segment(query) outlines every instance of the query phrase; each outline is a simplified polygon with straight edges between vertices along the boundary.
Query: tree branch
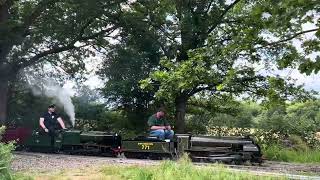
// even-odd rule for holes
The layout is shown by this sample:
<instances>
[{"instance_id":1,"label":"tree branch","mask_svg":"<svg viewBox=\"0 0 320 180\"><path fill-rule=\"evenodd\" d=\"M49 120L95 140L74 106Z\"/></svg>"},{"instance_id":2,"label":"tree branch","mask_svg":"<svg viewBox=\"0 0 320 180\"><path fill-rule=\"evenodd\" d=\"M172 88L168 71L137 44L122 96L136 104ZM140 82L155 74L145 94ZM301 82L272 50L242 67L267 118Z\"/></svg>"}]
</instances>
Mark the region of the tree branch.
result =
<instances>
[{"instance_id":1,"label":"tree branch","mask_svg":"<svg viewBox=\"0 0 320 180\"><path fill-rule=\"evenodd\" d=\"M187 92L188 96L191 96L199 92L206 90L215 90L216 92L216 84L210 84L212 85L208 85L204 87L199 87L193 88L188 94Z\"/></svg>"},{"instance_id":2,"label":"tree branch","mask_svg":"<svg viewBox=\"0 0 320 180\"><path fill-rule=\"evenodd\" d=\"M235 0L235 1L228 6L227 6L223 12L220 16L221 19L227 14L229 10L230 10L237 4L242 0Z\"/></svg>"},{"instance_id":3,"label":"tree branch","mask_svg":"<svg viewBox=\"0 0 320 180\"><path fill-rule=\"evenodd\" d=\"M223 12L222 10L222 12L218 19L221 20L217 22L210 28L209 29L207 33L210 34L217 26L219 24L222 22L224 16L237 4L242 0L235 0L235 1L225 8Z\"/></svg>"},{"instance_id":4,"label":"tree branch","mask_svg":"<svg viewBox=\"0 0 320 180\"><path fill-rule=\"evenodd\" d=\"M245 83L252 82L257 82L265 79L265 77L264 76L257 75L257 76L250 77L238 78L233 80L238 84L235 85L241 85L243 88L243 86L250 87ZM218 91L217 89L216 88L217 85L223 83L221 80L220 82L219 82L212 84L208 84L207 86L203 87L196 87L192 89L189 93L186 94L189 96L191 96L199 92L206 90L211 90ZM251 91L250 89L246 89L237 91L235 91L229 88L229 89L218 90L220 91L219 92L239 93L240 92Z\"/></svg>"},{"instance_id":5,"label":"tree branch","mask_svg":"<svg viewBox=\"0 0 320 180\"><path fill-rule=\"evenodd\" d=\"M214 0L211 0L209 3L209 4L205 12L208 13L210 11L212 4Z\"/></svg>"},{"instance_id":6,"label":"tree branch","mask_svg":"<svg viewBox=\"0 0 320 180\"><path fill-rule=\"evenodd\" d=\"M83 36L85 37L80 36L76 39L69 43L69 44L62 46L57 45L50 49L39 53L27 60L26 59L22 59L18 65L16 67L17 70L30 66L37 63L41 62L42 58L46 56L63 52L73 49L82 48L74 46L75 43L79 41L87 41L98 37L107 33L109 35L116 29L113 27L110 28L106 29L96 33L89 36Z\"/></svg>"},{"instance_id":7,"label":"tree branch","mask_svg":"<svg viewBox=\"0 0 320 180\"><path fill-rule=\"evenodd\" d=\"M316 29L312 29L304 31L299 32L293 35L292 36L285 39L274 42L272 42L265 45L267 46L271 46L286 42L295 38L296 37L301 35L304 34L320 30L320 28L314 28Z\"/></svg>"}]
</instances>

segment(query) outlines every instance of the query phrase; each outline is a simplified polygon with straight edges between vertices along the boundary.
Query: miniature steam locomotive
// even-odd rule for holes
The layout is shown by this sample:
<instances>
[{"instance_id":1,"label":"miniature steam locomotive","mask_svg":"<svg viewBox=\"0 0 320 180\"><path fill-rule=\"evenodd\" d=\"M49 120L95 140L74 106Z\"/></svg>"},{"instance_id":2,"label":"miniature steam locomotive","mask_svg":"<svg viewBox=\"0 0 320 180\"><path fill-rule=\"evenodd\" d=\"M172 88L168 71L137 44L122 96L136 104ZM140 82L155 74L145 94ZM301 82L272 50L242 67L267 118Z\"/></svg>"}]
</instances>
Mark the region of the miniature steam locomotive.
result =
<instances>
[{"instance_id":1,"label":"miniature steam locomotive","mask_svg":"<svg viewBox=\"0 0 320 180\"><path fill-rule=\"evenodd\" d=\"M179 158L182 154L187 153L193 161L202 162L220 162L240 164L244 162L258 163L262 163L262 154L259 146L249 137L224 137L202 136L196 136L188 134L176 134L173 140L160 140L155 137L147 137L143 136L130 139L122 139L119 134L108 133L97 131L93 131L85 132L77 130L68 130L64 131L59 131L56 135L54 141L54 148L56 152L74 154L78 154L112 156L116 157L123 154L127 158L171 159ZM17 128L15 129L8 129L3 136L2 141L6 142L16 140L17 148L31 151L35 151L48 152L52 148L49 136L41 131L25 129L26 128Z\"/></svg>"}]
</instances>

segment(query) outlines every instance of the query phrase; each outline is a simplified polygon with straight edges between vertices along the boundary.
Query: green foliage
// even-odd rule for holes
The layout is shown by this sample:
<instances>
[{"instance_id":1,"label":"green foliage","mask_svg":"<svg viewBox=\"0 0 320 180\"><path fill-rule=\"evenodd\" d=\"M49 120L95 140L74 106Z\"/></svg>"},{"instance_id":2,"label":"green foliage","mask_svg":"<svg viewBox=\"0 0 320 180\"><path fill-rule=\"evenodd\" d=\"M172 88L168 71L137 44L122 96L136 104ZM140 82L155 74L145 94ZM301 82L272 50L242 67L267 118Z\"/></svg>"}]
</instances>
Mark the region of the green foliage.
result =
<instances>
[{"instance_id":1,"label":"green foliage","mask_svg":"<svg viewBox=\"0 0 320 180\"><path fill-rule=\"evenodd\" d=\"M275 143L280 143L286 136L278 132L274 132L273 130L267 130L252 128L234 128L219 126L215 126L217 127L208 127L207 132L208 135L217 136L237 136L246 137L248 136L252 138L262 147L267 147Z\"/></svg>"},{"instance_id":2,"label":"green foliage","mask_svg":"<svg viewBox=\"0 0 320 180\"><path fill-rule=\"evenodd\" d=\"M320 100L314 101L309 101L302 103L293 103L289 105L286 109L282 106L263 111L256 119L259 128L269 130L273 130L282 134L292 134L297 135L303 138L308 144L312 145L313 144L315 145L319 143L315 139L315 132L319 131L320 123L320 117L318 109L320 108Z\"/></svg>"},{"instance_id":3,"label":"green foliage","mask_svg":"<svg viewBox=\"0 0 320 180\"><path fill-rule=\"evenodd\" d=\"M187 126L196 128L200 125L202 129L206 126L207 130L202 130L202 133L206 133L219 136L227 136L231 135L240 136L250 135L256 138L258 142L262 144L262 146L267 146L274 143L279 143L287 137L294 138L289 140L297 143L293 144L301 144L296 148L300 150L305 149L305 146L318 147L320 142L315 137L316 132L319 131L319 120L318 116L319 100L314 101L309 101L302 103L293 103L286 105L287 107L281 105L270 109L265 109L265 107L254 103L244 103L238 104L236 109L233 112L229 111L221 113L222 112L215 113L214 111L210 113L199 115L190 115L192 120L197 121L193 122L187 121L192 126ZM229 103L224 104L220 103L221 107L228 106ZM299 138L301 138L300 142L306 142L307 146L299 142ZM198 120L200 123L196 127ZM202 117L206 120L203 120L199 117ZM231 108L234 104L229 105ZM200 118L199 120L195 118Z\"/></svg>"},{"instance_id":4,"label":"green foliage","mask_svg":"<svg viewBox=\"0 0 320 180\"><path fill-rule=\"evenodd\" d=\"M191 132L197 134L205 134L206 132L207 126L228 126L232 127L236 124L240 125L239 121L235 118L241 111L241 103L235 101L232 96L220 95L222 96L212 96L207 99L199 98L201 97L197 97L192 98L189 102L188 109L188 113L186 117L187 132ZM227 118L220 118L224 115L229 117Z\"/></svg>"},{"instance_id":5,"label":"green foliage","mask_svg":"<svg viewBox=\"0 0 320 180\"><path fill-rule=\"evenodd\" d=\"M124 28L122 33L124 37L120 43L111 47L111 49L107 56L104 57L104 61L101 69L96 73L101 77L107 80L104 86L101 90L102 94L108 103L112 104L113 109L120 110L127 120L122 122L125 126L126 129L128 124L135 129L143 130L145 128L147 116L150 115L150 107L155 106L153 101L154 99L154 90L144 91L139 87L139 81L146 78L153 69L158 65L160 55L159 46L152 38L153 33L149 31L137 31L136 34L131 34L132 28L143 29L145 26L143 22L139 22L130 19L140 15L137 11L137 14L128 17L130 20L121 23ZM137 22L137 23L130 24L133 22Z\"/></svg>"},{"instance_id":6,"label":"green foliage","mask_svg":"<svg viewBox=\"0 0 320 180\"><path fill-rule=\"evenodd\" d=\"M153 45L149 45L152 47L141 47L145 42L141 42L141 44L136 44L141 40L137 40L138 42L133 42L129 38L128 47L126 48L120 45L114 46L113 49L107 57L106 56L102 68L98 73L102 78L107 79L105 86L101 89L104 96L110 104L111 102L116 106L124 108L129 110L134 111L138 109L146 109L150 103L153 98L153 91L142 91L139 87L139 80L147 77L152 68L157 65L159 60L157 60L159 57L158 53L153 49ZM148 41L147 37L144 41Z\"/></svg>"},{"instance_id":7,"label":"green foliage","mask_svg":"<svg viewBox=\"0 0 320 180\"><path fill-rule=\"evenodd\" d=\"M121 29L121 39L118 44L112 47L111 52L106 58L100 74L107 79L104 90L104 94L118 105L129 106L129 109L147 107L153 100L155 92L156 101L165 101L169 104L175 104L176 117L183 128L185 108L179 109L178 104L184 107L189 100L203 92L204 97L227 95L239 96L243 94L253 99L261 97L268 106L284 105L286 100L303 99L310 98L310 94L306 92L301 86L296 86L291 79L276 76L257 71L257 66L262 65L269 70L274 66L280 69L302 67L307 60L304 56L317 49L318 38L311 42L301 39L305 44L305 50L302 54L289 40L299 37L307 32L301 32L303 24L314 21L315 13L309 11L319 8L313 0L309 5L298 3L292 3L288 0L283 3L266 0L258 1L235 1L231 3L227 1L220 1L216 3L209 1L192 1L188 2L163 0L164 1L134 1L122 13L116 22ZM141 87L144 91L139 90L138 81ZM309 66L310 71L315 70ZM277 4L276 8L272 4ZM274 39L280 40L275 42Z\"/></svg>"},{"instance_id":8,"label":"green foliage","mask_svg":"<svg viewBox=\"0 0 320 180\"><path fill-rule=\"evenodd\" d=\"M11 152L14 148L14 147L13 143L5 144L4 144L0 142L0 179L5 179L9 180L13 179L13 177L10 168L10 164L12 157ZM3 134L5 127L1 126L3 127L0 127L0 138L1 140L1 135Z\"/></svg>"},{"instance_id":9,"label":"green foliage","mask_svg":"<svg viewBox=\"0 0 320 180\"><path fill-rule=\"evenodd\" d=\"M258 116L256 120L259 128L265 129L272 130L275 132L279 132L283 134L288 134L290 130L289 129L290 123L289 125L288 119L285 119L286 114L285 110L282 106L280 107L276 107L272 109L264 111Z\"/></svg>"},{"instance_id":10,"label":"green foliage","mask_svg":"<svg viewBox=\"0 0 320 180\"><path fill-rule=\"evenodd\" d=\"M263 153L265 157L269 160L273 160L280 161L288 162L307 163L320 163L320 153L318 149L310 149L302 151L292 149L283 147L283 145L273 144L275 145L271 145L263 149Z\"/></svg>"},{"instance_id":11,"label":"green foliage","mask_svg":"<svg viewBox=\"0 0 320 180\"><path fill-rule=\"evenodd\" d=\"M109 44L103 37L113 30L101 31L101 28L108 26L110 22L107 17L110 17L119 10L119 4L124 1L101 1L97 0L89 1L77 1L71 0L59 1L53 1L49 0L41 1L14 1L13 5L8 5L9 16L7 21L1 29L0 34L2 47L9 47L16 46L6 56L10 63L20 70L24 68L46 60L54 65L59 66L66 72L71 74L84 69L83 57L88 57L95 54L90 48L83 48L86 46L100 46ZM82 43L79 46L75 45L76 41Z\"/></svg>"},{"instance_id":12,"label":"green foliage","mask_svg":"<svg viewBox=\"0 0 320 180\"><path fill-rule=\"evenodd\" d=\"M255 103L251 102L239 102L233 99L233 97L227 96L223 96L217 97L213 96L206 100L193 98L189 103L188 109L188 113L186 117L187 128L187 132L191 132L197 134L206 134L209 126L209 130L213 127L228 127L232 128L236 127L245 128L256 127L255 119L261 112L261 106Z\"/></svg>"},{"instance_id":13,"label":"green foliage","mask_svg":"<svg viewBox=\"0 0 320 180\"><path fill-rule=\"evenodd\" d=\"M149 167L139 167L135 166L125 167L117 167L113 168L111 167L107 167L103 168L102 172L106 175L117 175L121 179L147 180L161 179L168 180L183 180L206 179L286 179L282 177L263 176L259 176L253 175L249 173L235 172L224 167L219 165L197 167L191 163L187 156L185 156L177 162L169 161L163 161L160 165Z\"/></svg>"},{"instance_id":14,"label":"green foliage","mask_svg":"<svg viewBox=\"0 0 320 180\"><path fill-rule=\"evenodd\" d=\"M158 98L163 98L169 101L174 99L179 96L191 96L201 91L207 91L215 93L226 92L237 94L244 92L266 96L271 101L283 101L290 94L296 94L297 90L302 88L292 86L279 77L272 77L268 78L260 75L254 70L253 63L264 61L264 57L279 62L280 69L294 64L291 62L302 57L290 43L274 43L275 47L265 45L269 43L262 37L261 32L267 31L280 39L287 36L285 29L289 28L291 23L291 18L298 18L296 11L285 12L286 18L283 17L283 12L278 9L284 8L291 9L291 4L283 4L279 3L278 7L273 7L269 1L251 1L243 2L237 1L233 4L229 6L224 2L220 2L214 5L207 1L204 2L194 2L182 5L177 2L171 4L177 10L168 12L171 16L176 17L168 20L165 25L175 30L168 34L174 36L177 31L181 31L181 43L168 43L164 45L170 48L177 46L181 46L175 57L166 56L161 62L161 67L150 74L150 78L141 81L141 87L147 89L153 89L148 86L161 85L156 94ZM313 8L312 6L304 6L299 13L304 13ZM264 19L263 13L272 13L270 18ZM297 32L302 24L296 23L294 26ZM278 24L278 19L287 22L283 24ZM283 31L278 32L279 28L276 26L280 26ZM175 28L176 24L182 25ZM191 11L194 7L197 11ZM157 23L150 19L151 23ZM208 44L204 44L208 39ZM136 4L144 4L140 2Z\"/></svg>"},{"instance_id":15,"label":"green foliage","mask_svg":"<svg viewBox=\"0 0 320 180\"><path fill-rule=\"evenodd\" d=\"M83 87L78 90L77 95L73 100L75 106L76 118L76 128L84 130L97 130L111 132L120 133L124 136L133 136L145 132L147 128L147 117L152 113L147 110L141 109L124 109L126 108L119 109L113 109L106 106L101 102L99 102L99 96L94 96L95 92L96 91L88 89L88 87Z\"/></svg>"},{"instance_id":16,"label":"green foliage","mask_svg":"<svg viewBox=\"0 0 320 180\"><path fill-rule=\"evenodd\" d=\"M290 142L290 145L288 146L292 146L290 148L294 149L292 150L301 151L305 151L309 150L309 148L307 144L300 136L294 135L290 135L288 139L288 142Z\"/></svg>"},{"instance_id":17,"label":"green foliage","mask_svg":"<svg viewBox=\"0 0 320 180\"><path fill-rule=\"evenodd\" d=\"M124 0L112 0L108 1L100 0L94 0L90 1L82 0L66 0L62 1L50 0L14 1L1 1L0 7L1 14L5 14L0 20L0 46L1 50L0 59L0 77L3 84L0 88L2 97L9 95L8 86L16 84L21 75L25 77L25 70L36 71L41 71L45 74L50 74L49 69L55 69L61 74L67 74L74 78L82 78L85 71L85 59L96 55L109 45L110 36L108 36L119 28L112 21L118 17L118 13L121 11ZM8 119L6 113L7 102L6 98L1 98L1 123ZM15 111L10 106L10 111Z\"/></svg>"},{"instance_id":18,"label":"green foliage","mask_svg":"<svg viewBox=\"0 0 320 180\"><path fill-rule=\"evenodd\" d=\"M260 108L257 104L251 103L242 103L238 105L236 110L235 108L235 112L233 112L217 113L210 121L209 126L222 126L233 127L248 128L255 127L254 120L255 116L259 114L260 114Z\"/></svg>"}]
</instances>

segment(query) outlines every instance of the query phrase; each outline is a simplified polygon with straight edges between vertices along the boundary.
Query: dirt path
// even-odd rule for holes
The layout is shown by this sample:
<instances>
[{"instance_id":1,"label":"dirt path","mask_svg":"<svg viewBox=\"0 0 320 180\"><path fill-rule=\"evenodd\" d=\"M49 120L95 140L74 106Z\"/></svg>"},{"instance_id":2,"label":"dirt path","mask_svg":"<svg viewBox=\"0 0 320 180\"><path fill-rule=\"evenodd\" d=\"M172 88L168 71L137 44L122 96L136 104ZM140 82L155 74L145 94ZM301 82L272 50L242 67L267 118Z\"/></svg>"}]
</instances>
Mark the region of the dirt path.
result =
<instances>
[{"instance_id":1,"label":"dirt path","mask_svg":"<svg viewBox=\"0 0 320 180\"><path fill-rule=\"evenodd\" d=\"M72 155L58 154L33 153L25 152L15 152L14 157L11 168L15 171L47 171L69 169L80 168L96 166L119 164L133 165L151 165L159 163L159 161L145 160L134 159L118 158L107 157L87 156Z\"/></svg>"},{"instance_id":2,"label":"dirt path","mask_svg":"<svg viewBox=\"0 0 320 180\"><path fill-rule=\"evenodd\" d=\"M74 169L84 168L89 167L97 167L105 165L142 165L140 166L149 165L155 165L160 163L160 161L146 160L135 159L117 158L106 157L86 156L55 154L32 153L20 152L14 152L14 159L12 164L12 168L14 171L43 172L55 170ZM228 167L236 171L243 171L252 173L257 174L266 175L266 174L279 176L280 175L284 175L292 179L320 179L320 164L309 164L287 163L282 162L266 161L262 166L240 165L225 165ZM202 166L209 164L202 163L197 163L196 165Z\"/></svg>"}]
</instances>

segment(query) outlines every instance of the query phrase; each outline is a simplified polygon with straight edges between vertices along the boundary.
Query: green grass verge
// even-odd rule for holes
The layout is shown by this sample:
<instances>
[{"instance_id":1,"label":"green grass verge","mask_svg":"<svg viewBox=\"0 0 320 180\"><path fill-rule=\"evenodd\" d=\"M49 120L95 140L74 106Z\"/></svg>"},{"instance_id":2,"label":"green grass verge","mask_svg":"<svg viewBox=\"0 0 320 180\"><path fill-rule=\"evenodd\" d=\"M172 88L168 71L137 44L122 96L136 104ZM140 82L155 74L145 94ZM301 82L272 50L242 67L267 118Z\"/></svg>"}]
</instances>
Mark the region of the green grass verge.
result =
<instances>
[{"instance_id":1,"label":"green grass verge","mask_svg":"<svg viewBox=\"0 0 320 180\"><path fill-rule=\"evenodd\" d=\"M221 165L203 166L200 167L193 165L188 159L184 158L178 162L170 161L163 161L160 165L156 166L151 166L143 167L139 166L119 167L109 168L111 167L106 167L101 170L104 175L113 175L120 179L148 180L195 180L202 179L200 180L213 179L219 179L232 180L236 179L240 180L271 179L287 179L283 177L259 176L248 173L240 172L235 172L226 168Z\"/></svg>"},{"instance_id":2,"label":"green grass verge","mask_svg":"<svg viewBox=\"0 0 320 180\"><path fill-rule=\"evenodd\" d=\"M306 163L320 163L320 150L314 149L308 149L304 151L299 151L291 149L287 149L282 147L278 145L271 145L273 146L269 146L263 150L263 153L265 157L269 160L282 161L287 162Z\"/></svg>"},{"instance_id":3,"label":"green grass verge","mask_svg":"<svg viewBox=\"0 0 320 180\"><path fill-rule=\"evenodd\" d=\"M286 179L285 177L267 176L260 176L248 173L242 172L236 172L231 170L227 168L222 165L216 165L216 164L205 166L196 166L192 164L188 158L183 158L177 162L173 161L164 161L159 165L141 166L135 165L131 166L123 165L113 165L101 167L89 167L82 169L66 170L54 172L40 172L35 174L26 172L25 176L21 175L17 176L19 180L29 180L33 179L38 180L80 180L78 179L87 180L124 180L128 179L135 180L203 180L221 179L226 180L259 180Z\"/></svg>"}]
</instances>

